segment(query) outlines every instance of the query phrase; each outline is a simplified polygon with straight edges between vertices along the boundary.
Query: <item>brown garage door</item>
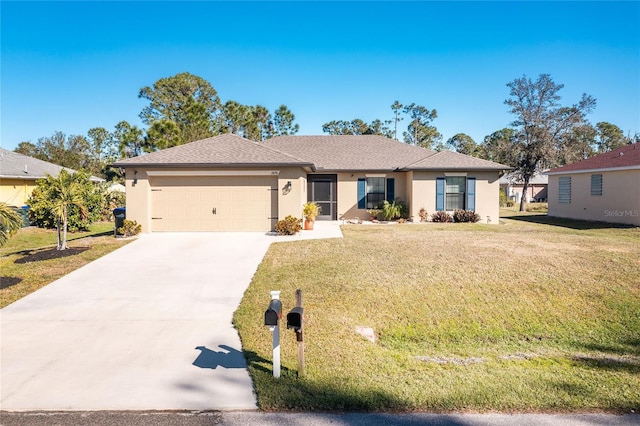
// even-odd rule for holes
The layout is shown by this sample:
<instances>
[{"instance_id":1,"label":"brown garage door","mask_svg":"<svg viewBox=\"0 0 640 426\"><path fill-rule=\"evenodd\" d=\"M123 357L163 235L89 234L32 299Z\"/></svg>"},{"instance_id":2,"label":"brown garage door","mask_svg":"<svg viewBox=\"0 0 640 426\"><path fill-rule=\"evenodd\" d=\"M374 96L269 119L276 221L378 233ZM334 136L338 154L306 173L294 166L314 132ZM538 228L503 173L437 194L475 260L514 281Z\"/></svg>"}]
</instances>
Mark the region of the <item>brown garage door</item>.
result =
<instances>
[{"instance_id":1,"label":"brown garage door","mask_svg":"<svg viewBox=\"0 0 640 426\"><path fill-rule=\"evenodd\" d=\"M270 176L186 176L180 177L155 177L151 179L151 196L152 232L163 231L176 232L183 231L271 231L275 225L277 213L277 179Z\"/></svg>"}]
</instances>

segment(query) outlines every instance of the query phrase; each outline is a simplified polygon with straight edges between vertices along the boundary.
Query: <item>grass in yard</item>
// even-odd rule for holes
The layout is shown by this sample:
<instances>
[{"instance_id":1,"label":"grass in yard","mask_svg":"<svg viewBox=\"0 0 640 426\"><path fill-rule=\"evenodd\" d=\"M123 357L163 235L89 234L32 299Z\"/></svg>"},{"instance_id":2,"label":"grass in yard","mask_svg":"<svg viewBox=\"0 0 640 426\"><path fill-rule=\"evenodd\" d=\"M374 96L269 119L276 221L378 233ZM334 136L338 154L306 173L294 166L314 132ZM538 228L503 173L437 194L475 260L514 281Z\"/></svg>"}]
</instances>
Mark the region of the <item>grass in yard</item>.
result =
<instances>
[{"instance_id":1,"label":"grass in yard","mask_svg":"<svg viewBox=\"0 0 640 426\"><path fill-rule=\"evenodd\" d=\"M373 226L343 225L344 239L305 241L273 244L251 283L234 318L240 334L262 410L479 411L601 411L622 412L640 408L640 228L613 228L572 222L572 228L543 215L515 215L500 225L462 224L426 224ZM298 379L295 334L282 326L282 378L272 379L271 332L262 324L270 290L280 290L285 315L292 307L296 288L304 290L306 376ZM374 327L377 339L374 344L355 333L356 326Z\"/></svg>"},{"instance_id":2,"label":"grass in yard","mask_svg":"<svg viewBox=\"0 0 640 426\"><path fill-rule=\"evenodd\" d=\"M62 251L56 251L56 230L48 230L32 227L19 230L0 251L0 308L4 307L88 263L128 243L131 240L117 239L113 236L113 223L105 222L92 225L90 231L68 234L69 249Z\"/></svg>"}]
</instances>

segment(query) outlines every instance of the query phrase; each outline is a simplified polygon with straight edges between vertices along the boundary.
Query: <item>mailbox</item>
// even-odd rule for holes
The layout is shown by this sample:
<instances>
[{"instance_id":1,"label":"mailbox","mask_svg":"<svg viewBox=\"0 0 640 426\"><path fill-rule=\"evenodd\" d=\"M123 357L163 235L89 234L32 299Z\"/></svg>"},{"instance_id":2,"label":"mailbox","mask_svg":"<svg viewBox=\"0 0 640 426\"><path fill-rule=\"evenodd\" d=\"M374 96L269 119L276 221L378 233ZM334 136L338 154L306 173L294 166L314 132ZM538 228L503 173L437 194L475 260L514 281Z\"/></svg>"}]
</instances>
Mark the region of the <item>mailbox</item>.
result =
<instances>
[{"instance_id":1,"label":"mailbox","mask_svg":"<svg viewBox=\"0 0 640 426\"><path fill-rule=\"evenodd\" d=\"M279 320L282 316L282 304L280 300L276 299L272 299L269 304L268 308L265 312L265 326L277 326Z\"/></svg>"},{"instance_id":2,"label":"mailbox","mask_svg":"<svg viewBox=\"0 0 640 426\"><path fill-rule=\"evenodd\" d=\"M297 331L302 329L303 317L303 307L294 307L287 315L287 329L292 328Z\"/></svg>"}]
</instances>

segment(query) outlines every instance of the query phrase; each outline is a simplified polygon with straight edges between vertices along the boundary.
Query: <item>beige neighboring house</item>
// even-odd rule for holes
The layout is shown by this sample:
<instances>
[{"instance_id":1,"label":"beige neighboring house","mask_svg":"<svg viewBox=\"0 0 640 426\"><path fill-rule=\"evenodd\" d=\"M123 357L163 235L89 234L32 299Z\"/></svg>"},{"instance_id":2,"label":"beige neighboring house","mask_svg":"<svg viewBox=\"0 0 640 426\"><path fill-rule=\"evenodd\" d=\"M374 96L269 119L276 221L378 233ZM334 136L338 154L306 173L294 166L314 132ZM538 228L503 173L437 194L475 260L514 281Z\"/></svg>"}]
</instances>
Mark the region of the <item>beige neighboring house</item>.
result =
<instances>
[{"instance_id":1,"label":"beige neighboring house","mask_svg":"<svg viewBox=\"0 0 640 426\"><path fill-rule=\"evenodd\" d=\"M169 231L272 231L278 220L290 215L301 218L303 203L316 201L323 208L318 220L369 219L367 210L381 206L383 201L399 198L407 204L410 216L419 221L418 211L425 207L430 214L438 210L452 211L456 209L476 210L484 223L498 224L499 218L499 173L510 167L449 151L437 152L409 145L380 136L281 136L257 143L232 134L225 134L117 162L115 166L126 169L127 217L141 224L144 232Z\"/></svg>"},{"instance_id":2,"label":"beige neighboring house","mask_svg":"<svg viewBox=\"0 0 640 426\"><path fill-rule=\"evenodd\" d=\"M536 174L531 177L525 196L525 202L546 202L548 197L548 176L545 174ZM507 198L513 200L516 204L521 202L523 194L524 182L520 179L512 172L504 175L500 178L500 189L506 194Z\"/></svg>"},{"instance_id":3,"label":"beige neighboring house","mask_svg":"<svg viewBox=\"0 0 640 426\"><path fill-rule=\"evenodd\" d=\"M37 181L49 175L56 177L62 169L64 169L74 174L75 170L67 168L1 148L0 149L0 202L3 202L11 206L20 207L26 204L28 199L36 185ZM91 176L91 180L95 182L105 181L103 179Z\"/></svg>"},{"instance_id":4,"label":"beige neighboring house","mask_svg":"<svg viewBox=\"0 0 640 426\"><path fill-rule=\"evenodd\" d=\"M634 143L612 151L594 156L587 159L548 171L549 179L549 189L548 212L549 216L634 225L640 226L640 143Z\"/></svg>"}]
</instances>

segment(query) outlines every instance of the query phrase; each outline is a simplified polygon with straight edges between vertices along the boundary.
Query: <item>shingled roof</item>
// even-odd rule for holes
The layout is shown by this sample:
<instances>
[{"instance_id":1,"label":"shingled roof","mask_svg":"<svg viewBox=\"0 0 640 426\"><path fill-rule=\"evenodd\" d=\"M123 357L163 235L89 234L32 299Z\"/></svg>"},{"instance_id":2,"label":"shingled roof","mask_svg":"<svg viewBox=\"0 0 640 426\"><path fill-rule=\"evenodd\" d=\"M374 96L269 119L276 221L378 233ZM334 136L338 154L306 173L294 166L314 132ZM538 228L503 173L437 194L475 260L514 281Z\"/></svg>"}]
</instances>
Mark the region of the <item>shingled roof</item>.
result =
<instances>
[{"instance_id":1,"label":"shingled roof","mask_svg":"<svg viewBox=\"0 0 640 426\"><path fill-rule=\"evenodd\" d=\"M450 151L442 151L421 160L411 164L406 167L407 170L498 170L496 171L512 169L511 167L490 161Z\"/></svg>"},{"instance_id":2,"label":"shingled roof","mask_svg":"<svg viewBox=\"0 0 640 426\"><path fill-rule=\"evenodd\" d=\"M630 144L603 154L599 154L589 158L557 168L551 170L546 173L550 175L572 172L601 170L618 169L640 169L640 142L634 144Z\"/></svg>"},{"instance_id":3,"label":"shingled roof","mask_svg":"<svg viewBox=\"0 0 640 426\"><path fill-rule=\"evenodd\" d=\"M410 145L377 135L305 136L279 136L260 143L251 141L233 134L224 134L148 154L119 161L113 165L121 167L145 166L162 167L252 167L289 166L308 167L315 171L384 171L407 170L507 170L508 166L448 151L438 152Z\"/></svg>"},{"instance_id":4,"label":"shingled roof","mask_svg":"<svg viewBox=\"0 0 640 426\"><path fill-rule=\"evenodd\" d=\"M303 167L313 167L311 163L281 152L263 144L251 141L234 134L224 134L205 139L116 162L114 165L118 167L148 166L161 167L247 167L280 166L293 165Z\"/></svg>"},{"instance_id":5,"label":"shingled roof","mask_svg":"<svg viewBox=\"0 0 640 426\"><path fill-rule=\"evenodd\" d=\"M372 171L384 171L400 169L419 160L435 154L435 152L386 138L382 136L372 135L342 135L340 136L281 136L266 140L264 144L297 157L304 158L316 165L317 170L334 171L346 170L353 171L363 170Z\"/></svg>"},{"instance_id":6,"label":"shingled roof","mask_svg":"<svg viewBox=\"0 0 640 426\"><path fill-rule=\"evenodd\" d=\"M64 169L71 173L75 173L75 170L68 168L21 154L1 148L0 149L0 177L8 179L12 179L35 180L44 178L49 175L57 177L60 171ZM104 181L102 179L91 175L91 181Z\"/></svg>"}]
</instances>

